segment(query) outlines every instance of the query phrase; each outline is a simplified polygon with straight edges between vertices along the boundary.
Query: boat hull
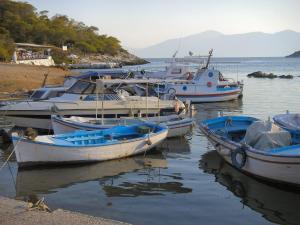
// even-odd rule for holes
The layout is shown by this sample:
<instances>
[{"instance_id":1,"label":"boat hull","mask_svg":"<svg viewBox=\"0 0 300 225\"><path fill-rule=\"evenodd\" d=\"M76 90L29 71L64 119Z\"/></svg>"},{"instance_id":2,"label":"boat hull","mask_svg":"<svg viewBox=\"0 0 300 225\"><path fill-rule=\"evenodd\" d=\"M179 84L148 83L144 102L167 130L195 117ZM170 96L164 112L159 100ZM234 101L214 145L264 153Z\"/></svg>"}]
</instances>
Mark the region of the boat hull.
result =
<instances>
[{"instance_id":1,"label":"boat hull","mask_svg":"<svg viewBox=\"0 0 300 225\"><path fill-rule=\"evenodd\" d=\"M95 116L95 109L91 109L89 110L85 109L77 110L73 110L67 110L55 113L48 111L39 110L35 111L21 111L14 113L7 113L6 119L11 122L17 126L26 128L29 127L45 130L52 130L51 117L52 114L56 114L68 116L77 116L90 117ZM114 118L118 116L129 116L133 114L137 114L137 110L136 112L129 109L123 108L125 109L104 109L104 117L110 118ZM147 114L157 114L158 110L154 109L148 109ZM146 113L146 110L142 110L141 109L142 113ZM101 117L101 115L98 116Z\"/></svg>"},{"instance_id":2,"label":"boat hull","mask_svg":"<svg viewBox=\"0 0 300 225\"><path fill-rule=\"evenodd\" d=\"M177 96L179 100L184 101L189 100L194 103L211 102L216 102L229 101L237 99L241 96L241 92L240 91L236 91L238 92L226 93L212 94L202 95L198 94L200 95L194 94L196 95L190 94L182 94L180 93L176 94L176 98Z\"/></svg>"},{"instance_id":3,"label":"boat hull","mask_svg":"<svg viewBox=\"0 0 300 225\"><path fill-rule=\"evenodd\" d=\"M127 99L119 100L108 100L103 102L103 109L100 102L98 106L96 101L80 100L72 100L72 98L58 101L58 100L35 101L29 102L24 101L16 104L0 107L0 111L4 114L9 121L19 127L29 127L47 130L52 129L51 122L51 115L71 116L94 117L97 112L99 118L103 115L104 118L112 118L129 117L142 115L154 116L159 114L163 115L166 113L175 112L175 100L166 100L158 102L155 98L149 96L148 101L143 97L135 96L131 96ZM185 112L185 107L182 102L176 102L179 106L179 109L178 113Z\"/></svg>"},{"instance_id":4,"label":"boat hull","mask_svg":"<svg viewBox=\"0 0 300 225\"><path fill-rule=\"evenodd\" d=\"M276 155L271 156L266 154L254 151L246 151L247 156L245 165L239 170L256 176L265 179L275 182L281 182L286 183L292 185L300 185L300 176L299 172L300 168L300 157L291 156L293 157ZM207 137L210 142L215 146L216 150L227 163L233 165L231 158L231 154L236 148L240 147L238 144L224 140L215 135L208 131L205 127L200 125L201 130ZM299 150L300 152L300 145Z\"/></svg>"},{"instance_id":5,"label":"boat hull","mask_svg":"<svg viewBox=\"0 0 300 225\"><path fill-rule=\"evenodd\" d=\"M52 117L52 127L55 134L58 134L70 132L77 130L90 130L107 129L112 127L116 124L90 125L86 125L82 123L77 122L73 122L67 121L63 119L55 117ZM190 132L193 125L193 120L189 118L185 118L183 119L174 121L162 122L162 124L167 126L168 128L168 132L167 137L170 138L174 137L183 136ZM157 117L149 118L149 121L156 122L156 118L159 118Z\"/></svg>"},{"instance_id":6,"label":"boat hull","mask_svg":"<svg viewBox=\"0 0 300 225\"><path fill-rule=\"evenodd\" d=\"M180 121L178 121L166 123L165 124L168 128L168 133L167 137L170 138L183 136L190 132L192 128L193 124L193 122L192 120L187 118Z\"/></svg>"},{"instance_id":7,"label":"boat hull","mask_svg":"<svg viewBox=\"0 0 300 225\"><path fill-rule=\"evenodd\" d=\"M149 138L140 138L133 140L124 141L114 144L98 146L86 146L88 147L78 146L73 147L67 146L61 146L48 143L33 141L26 139L13 136L14 148L17 161L20 167L38 165L47 164L86 163L104 161L128 157L130 156L144 153L161 143L167 137L167 128L159 133L151 134ZM148 143L148 139L150 139L150 144Z\"/></svg>"}]
</instances>

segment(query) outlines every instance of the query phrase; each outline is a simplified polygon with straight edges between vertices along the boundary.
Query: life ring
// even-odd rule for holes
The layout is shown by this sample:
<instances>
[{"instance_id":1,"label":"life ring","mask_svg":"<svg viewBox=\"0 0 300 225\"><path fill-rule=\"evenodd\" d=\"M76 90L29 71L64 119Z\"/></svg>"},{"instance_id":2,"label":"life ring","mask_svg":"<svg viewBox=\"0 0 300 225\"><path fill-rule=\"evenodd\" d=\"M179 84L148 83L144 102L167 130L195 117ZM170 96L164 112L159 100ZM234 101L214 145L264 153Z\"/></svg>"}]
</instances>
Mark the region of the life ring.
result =
<instances>
[{"instance_id":1,"label":"life ring","mask_svg":"<svg viewBox=\"0 0 300 225\"><path fill-rule=\"evenodd\" d=\"M236 150L231 151L231 157L232 165L237 168L239 169L243 168L246 162L247 158L246 150L244 146L242 146L235 149ZM237 158L238 155L240 159Z\"/></svg>"},{"instance_id":2,"label":"life ring","mask_svg":"<svg viewBox=\"0 0 300 225\"><path fill-rule=\"evenodd\" d=\"M168 91L169 94L176 94L176 90L174 88L170 88Z\"/></svg>"},{"instance_id":3,"label":"life ring","mask_svg":"<svg viewBox=\"0 0 300 225\"><path fill-rule=\"evenodd\" d=\"M207 82L207 87L212 87L212 82Z\"/></svg>"}]
</instances>

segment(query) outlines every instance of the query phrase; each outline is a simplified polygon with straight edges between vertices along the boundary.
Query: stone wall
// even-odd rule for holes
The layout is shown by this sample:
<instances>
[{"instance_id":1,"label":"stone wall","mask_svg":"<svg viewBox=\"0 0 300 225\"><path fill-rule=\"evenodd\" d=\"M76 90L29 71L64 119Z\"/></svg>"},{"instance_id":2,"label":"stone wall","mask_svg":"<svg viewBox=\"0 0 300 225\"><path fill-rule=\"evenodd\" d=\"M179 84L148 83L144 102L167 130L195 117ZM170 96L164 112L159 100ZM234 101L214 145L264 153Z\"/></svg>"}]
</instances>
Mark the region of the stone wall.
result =
<instances>
[{"instance_id":1,"label":"stone wall","mask_svg":"<svg viewBox=\"0 0 300 225\"><path fill-rule=\"evenodd\" d=\"M14 63L19 64L36 65L41 66L53 66L55 65L54 61L51 56L47 56L49 57L45 59L30 59L22 60L18 60Z\"/></svg>"}]
</instances>

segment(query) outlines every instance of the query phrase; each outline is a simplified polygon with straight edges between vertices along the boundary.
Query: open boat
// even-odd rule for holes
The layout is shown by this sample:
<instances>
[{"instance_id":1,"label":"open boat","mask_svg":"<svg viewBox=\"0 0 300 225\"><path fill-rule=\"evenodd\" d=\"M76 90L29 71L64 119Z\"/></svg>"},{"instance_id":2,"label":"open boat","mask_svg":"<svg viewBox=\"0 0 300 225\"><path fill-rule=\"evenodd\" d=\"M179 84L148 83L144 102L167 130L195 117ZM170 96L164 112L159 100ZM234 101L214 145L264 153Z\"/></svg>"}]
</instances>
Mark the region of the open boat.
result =
<instances>
[{"instance_id":1,"label":"open boat","mask_svg":"<svg viewBox=\"0 0 300 225\"><path fill-rule=\"evenodd\" d=\"M183 118L178 115L174 114L175 115L163 116L159 117L139 118L119 118L111 119L107 118L101 119L83 117L79 117L73 116L68 118L54 115L52 117L52 127L55 134L59 134L73 131L78 130L96 130L107 129L117 125L131 125L140 123L145 120L165 125L168 127L168 133L167 137L172 137L183 136L188 133L193 125L193 120L190 118Z\"/></svg>"},{"instance_id":2,"label":"open boat","mask_svg":"<svg viewBox=\"0 0 300 225\"><path fill-rule=\"evenodd\" d=\"M280 114L273 117L273 119L275 123L276 124L282 128L290 132L293 142L298 143L300 144L300 115L299 113L295 113L291 114L289 113L285 113L287 114Z\"/></svg>"},{"instance_id":3,"label":"open boat","mask_svg":"<svg viewBox=\"0 0 300 225\"><path fill-rule=\"evenodd\" d=\"M300 146L292 142L290 134L286 131L277 126L270 121L264 122L252 117L236 116L226 116L213 119L209 119L201 122L200 127L201 130L207 137L215 147L218 153L229 163L235 167L243 171L265 179L277 182L282 182L294 185L300 185L300 176L299 172L300 168Z\"/></svg>"},{"instance_id":4,"label":"open boat","mask_svg":"<svg viewBox=\"0 0 300 225\"><path fill-rule=\"evenodd\" d=\"M127 126L116 126L110 129L93 131L77 131L70 133L55 135L49 135L37 136L33 141L32 138L20 137L14 133L12 136L16 158L19 166L58 163L83 163L101 161L116 159L138 154L144 153L162 142L166 138L168 129L166 127L148 123L137 124L139 125Z\"/></svg>"}]
</instances>

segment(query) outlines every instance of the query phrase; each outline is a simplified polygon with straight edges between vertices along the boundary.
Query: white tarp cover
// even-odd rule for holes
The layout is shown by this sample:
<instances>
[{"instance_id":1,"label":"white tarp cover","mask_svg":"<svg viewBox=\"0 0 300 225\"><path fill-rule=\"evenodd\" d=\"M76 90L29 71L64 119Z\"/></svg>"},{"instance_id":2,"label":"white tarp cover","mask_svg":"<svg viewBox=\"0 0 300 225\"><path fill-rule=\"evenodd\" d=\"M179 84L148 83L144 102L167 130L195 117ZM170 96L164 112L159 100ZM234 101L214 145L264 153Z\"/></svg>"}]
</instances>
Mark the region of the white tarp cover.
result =
<instances>
[{"instance_id":1,"label":"white tarp cover","mask_svg":"<svg viewBox=\"0 0 300 225\"><path fill-rule=\"evenodd\" d=\"M276 115L274 118L274 120L279 121L277 122L283 125L287 128L293 130L300 130L300 114L279 114L281 115Z\"/></svg>"},{"instance_id":2,"label":"white tarp cover","mask_svg":"<svg viewBox=\"0 0 300 225\"><path fill-rule=\"evenodd\" d=\"M290 145L291 143L291 137L290 133L282 129L270 121L256 121L248 127L244 140L245 143L251 146L256 149L262 150L266 150L274 148L277 148Z\"/></svg>"}]
</instances>

